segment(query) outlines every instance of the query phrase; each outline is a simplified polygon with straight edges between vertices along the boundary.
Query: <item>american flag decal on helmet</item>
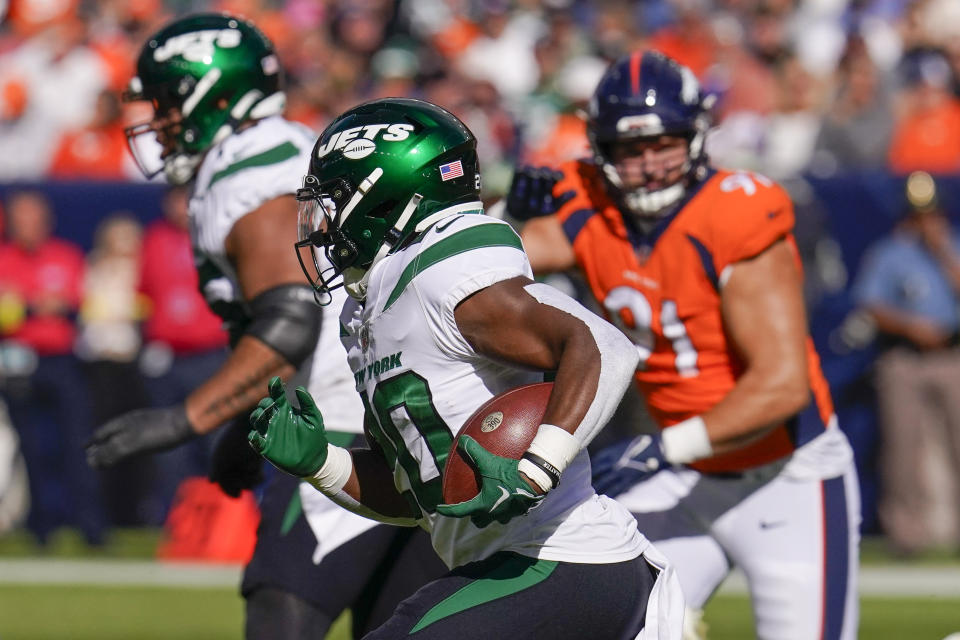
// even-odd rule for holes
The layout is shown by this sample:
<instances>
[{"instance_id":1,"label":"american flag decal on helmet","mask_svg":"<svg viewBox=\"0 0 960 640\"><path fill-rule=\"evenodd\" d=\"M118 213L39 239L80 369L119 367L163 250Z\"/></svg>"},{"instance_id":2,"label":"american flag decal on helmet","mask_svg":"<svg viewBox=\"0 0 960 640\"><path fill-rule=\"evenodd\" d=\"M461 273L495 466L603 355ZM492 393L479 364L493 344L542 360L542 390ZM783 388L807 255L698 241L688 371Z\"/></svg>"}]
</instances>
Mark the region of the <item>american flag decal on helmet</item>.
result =
<instances>
[{"instance_id":1,"label":"american flag decal on helmet","mask_svg":"<svg viewBox=\"0 0 960 640\"><path fill-rule=\"evenodd\" d=\"M439 168L442 181L445 181L463 176L464 175L461 160L457 160L453 162L441 165Z\"/></svg>"}]
</instances>

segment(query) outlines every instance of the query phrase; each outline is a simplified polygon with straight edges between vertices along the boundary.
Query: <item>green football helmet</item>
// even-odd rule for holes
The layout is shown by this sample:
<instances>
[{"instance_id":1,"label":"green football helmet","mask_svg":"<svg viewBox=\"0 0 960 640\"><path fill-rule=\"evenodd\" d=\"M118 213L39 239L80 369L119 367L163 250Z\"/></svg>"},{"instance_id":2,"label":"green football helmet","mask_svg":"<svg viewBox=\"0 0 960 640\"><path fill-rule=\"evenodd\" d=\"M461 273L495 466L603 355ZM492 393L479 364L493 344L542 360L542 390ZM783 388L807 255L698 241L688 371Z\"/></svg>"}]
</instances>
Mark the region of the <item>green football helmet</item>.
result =
<instances>
[{"instance_id":1,"label":"green football helmet","mask_svg":"<svg viewBox=\"0 0 960 640\"><path fill-rule=\"evenodd\" d=\"M444 109L419 99L387 98L361 104L338 117L323 132L314 147L308 173L296 198L300 202L298 256L322 303L332 289L344 285L351 296L363 299L370 268L382 258L403 246L442 217L469 208L480 208L480 178L475 137L459 119ZM316 249L321 249L330 265L322 268Z\"/></svg>"},{"instance_id":2,"label":"green football helmet","mask_svg":"<svg viewBox=\"0 0 960 640\"><path fill-rule=\"evenodd\" d=\"M271 43L261 31L248 21L226 14L197 14L175 20L150 37L142 49L137 61L136 73L124 95L124 101L148 100L153 104L154 116L151 121L130 127L125 131L132 154L145 175L150 178L163 171L173 184L183 184L192 178L205 152L231 134L242 123L281 113L285 105L282 70Z\"/></svg>"}]
</instances>

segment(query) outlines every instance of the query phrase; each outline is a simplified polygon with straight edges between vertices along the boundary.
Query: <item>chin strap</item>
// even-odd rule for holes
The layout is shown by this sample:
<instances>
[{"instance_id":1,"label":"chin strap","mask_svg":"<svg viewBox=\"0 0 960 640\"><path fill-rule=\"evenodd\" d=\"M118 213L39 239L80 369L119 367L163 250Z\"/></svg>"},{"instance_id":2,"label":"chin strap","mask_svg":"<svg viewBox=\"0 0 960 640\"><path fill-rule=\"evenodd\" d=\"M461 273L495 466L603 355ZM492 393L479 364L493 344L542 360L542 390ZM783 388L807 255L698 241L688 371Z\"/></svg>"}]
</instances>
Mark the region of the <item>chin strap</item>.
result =
<instances>
[{"instance_id":1,"label":"chin strap","mask_svg":"<svg viewBox=\"0 0 960 640\"><path fill-rule=\"evenodd\" d=\"M347 268L343 273L345 290L352 297L359 300L365 298L370 273L375 265L387 255L397 244L403 236L403 230L413 215L423 198L421 194L415 193L409 201L391 229L385 234L385 238L370 264L366 269Z\"/></svg>"}]
</instances>

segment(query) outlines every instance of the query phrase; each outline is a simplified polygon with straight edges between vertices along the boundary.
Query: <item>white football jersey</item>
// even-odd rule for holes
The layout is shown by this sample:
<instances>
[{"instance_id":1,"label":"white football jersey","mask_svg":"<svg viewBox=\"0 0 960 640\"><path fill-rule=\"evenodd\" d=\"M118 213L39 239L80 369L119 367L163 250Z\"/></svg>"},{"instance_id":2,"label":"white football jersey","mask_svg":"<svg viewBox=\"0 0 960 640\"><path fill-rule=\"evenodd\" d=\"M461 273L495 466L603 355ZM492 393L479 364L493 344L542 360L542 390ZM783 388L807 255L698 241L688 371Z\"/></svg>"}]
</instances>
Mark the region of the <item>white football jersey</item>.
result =
<instances>
[{"instance_id":1,"label":"white football jersey","mask_svg":"<svg viewBox=\"0 0 960 640\"><path fill-rule=\"evenodd\" d=\"M208 152L199 168L189 203L191 232L201 289L209 306L229 324L246 322L248 315L240 290L236 274L226 254L225 241L236 221L271 199L296 192L309 165L315 134L305 127L276 116L261 120L256 124L230 136ZM320 338L314 353L306 386L321 404L327 430L356 434L362 431L363 407L355 391L351 374L338 341L338 320L346 294L339 289L328 306L316 310L323 315ZM312 561L317 564L330 552L377 523L345 511L304 482L299 491L305 516L318 542ZM298 372L296 384L304 372Z\"/></svg>"},{"instance_id":2,"label":"white football jersey","mask_svg":"<svg viewBox=\"0 0 960 640\"><path fill-rule=\"evenodd\" d=\"M398 488L420 513L422 525L431 532L434 549L450 568L478 560L500 551L510 551L547 560L593 563L620 562L639 556L647 545L629 512L613 500L595 495L590 482L590 466L586 452L581 452L564 472L560 482L534 510L503 525L495 522L482 529L474 526L469 518L440 517L434 509L442 500L442 471L454 436L476 408L495 395L522 384L541 381L542 376L494 361L475 352L459 331L453 314L457 304L468 296L496 282L519 276L532 277L532 271L518 236L509 225L482 214L480 202L459 206L408 246L373 266L364 303L347 300L341 318L341 331L355 382L373 419L368 421L374 439L384 452Z\"/></svg>"},{"instance_id":3,"label":"white football jersey","mask_svg":"<svg viewBox=\"0 0 960 640\"><path fill-rule=\"evenodd\" d=\"M238 220L271 199L297 191L307 170L316 135L305 126L274 116L259 121L254 125L228 137L208 152L198 170L189 204L192 236L202 292L211 308L228 322L244 322L247 316L236 275L226 254L225 241L233 226ZM313 357L308 388L315 397L323 399L324 420L329 430L360 433L363 409L353 390L352 376L338 344L338 318L346 294L336 291L332 303L318 310L324 316L319 340Z\"/></svg>"}]
</instances>

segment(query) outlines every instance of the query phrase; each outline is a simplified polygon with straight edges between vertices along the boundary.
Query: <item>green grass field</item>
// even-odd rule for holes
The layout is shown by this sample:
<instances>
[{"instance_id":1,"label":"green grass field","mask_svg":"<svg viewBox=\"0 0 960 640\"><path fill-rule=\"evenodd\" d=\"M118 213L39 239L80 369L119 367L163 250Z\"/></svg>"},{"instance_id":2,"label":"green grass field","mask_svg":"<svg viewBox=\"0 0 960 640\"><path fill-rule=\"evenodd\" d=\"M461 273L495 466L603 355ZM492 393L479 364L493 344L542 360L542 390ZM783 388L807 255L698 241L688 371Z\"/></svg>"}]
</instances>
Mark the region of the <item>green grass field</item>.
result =
<instances>
[{"instance_id":1,"label":"green grass field","mask_svg":"<svg viewBox=\"0 0 960 640\"><path fill-rule=\"evenodd\" d=\"M106 586L15 583L0 576L0 640L109 640L238 639L242 637L243 605L235 587ZM861 621L859 637L865 640L941 640L949 634L960 631L960 597L884 597L861 597ZM91 551L72 532L62 532L47 549L38 550L24 533L0 537L0 559L103 559L106 564L120 560L147 560L152 557L158 535L156 531L116 531L107 547ZM746 596L722 593L715 597L706 610L709 640L741 640L753 638L751 610ZM862 554L864 565L882 566L957 565L957 558L946 553L903 563L886 555L879 543L867 541ZM349 618L344 616L330 633L327 640L349 640Z\"/></svg>"},{"instance_id":2,"label":"green grass field","mask_svg":"<svg viewBox=\"0 0 960 640\"><path fill-rule=\"evenodd\" d=\"M242 637L242 602L233 589L194 589L69 586L18 586L0 586L0 637L4 640L46 640L64 638L75 640L169 640L187 638L210 640L235 640ZM865 640L940 640L952 632L960 631L960 599L865 598L862 602L861 638ZM742 640L754 637L748 600L742 596L719 595L711 602L706 615L710 640ZM327 640L348 640L348 620L342 619Z\"/></svg>"}]
</instances>

